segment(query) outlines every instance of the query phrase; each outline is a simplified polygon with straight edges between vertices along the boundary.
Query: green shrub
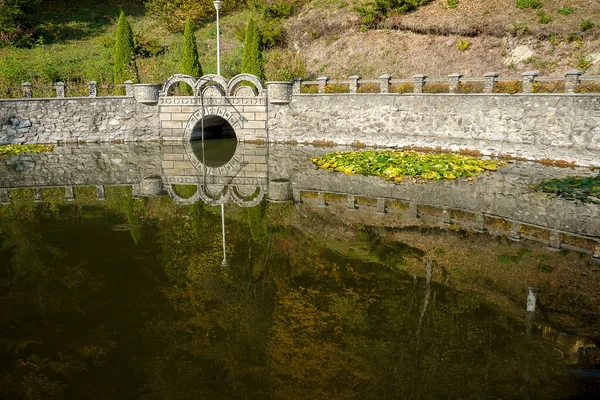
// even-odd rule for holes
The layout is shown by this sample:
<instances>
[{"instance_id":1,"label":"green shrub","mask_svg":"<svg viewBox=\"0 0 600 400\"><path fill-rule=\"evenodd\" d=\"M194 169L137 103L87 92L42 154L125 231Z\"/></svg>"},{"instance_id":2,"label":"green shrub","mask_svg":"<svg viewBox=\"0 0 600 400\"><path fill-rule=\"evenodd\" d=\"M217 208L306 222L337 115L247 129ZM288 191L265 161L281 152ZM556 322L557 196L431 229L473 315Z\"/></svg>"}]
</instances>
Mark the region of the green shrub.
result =
<instances>
[{"instance_id":1,"label":"green shrub","mask_svg":"<svg viewBox=\"0 0 600 400\"><path fill-rule=\"evenodd\" d=\"M541 24L547 24L551 22L552 20L552 19L551 15L548 14L542 10L537 11L538 21Z\"/></svg>"},{"instance_id":2,"label":"green shrub","mask_svg":"<svg viewBox=\"0 0 600 400\"><path fill-rule=\"evenodd\" d=\"M414 84L412 83L401 83L399 84L395 84L390 86L389 92L392 93L398 93L403 94L410 93L414 93Z\"/></svg>"},{"instance_id":3,"label":"green shrub","mask_svg":"<svg viewBox=\"0 0 600 400\"><path fill-rule=\"evenodd\" d=\"M461 93L465 94L474 93L483 93L484 89L484 84L481 82L459 82L459 83L456 88L456 93Z\"/></svg>"},{"instance_id":4,"label":"green shrub","mask_svg":"<svg viewBox=\"0 0 600 400\"><path fill-rule=\"evenodd\" d=\"M23 47L28 47L34 44L35 40L35 31L32 27L30 21L31 17L34 13L35 6L40 3L40 0L13 0L9 1L0 1L0 47L10 46Z\"/></svg>"},{"instance_id":5,"label":"green shrub","mask_svg":"<svg viewBox=\"0 0 600 400\"><path fill-rule=\"evenodd\" d=\"M264 78L263 67L262 44L261 35L253 18L250 19L247 25L244 46L244 52L242 62L242 73L254 74L260 78Z\"/></svg>"},{"instance_id":6,"label":"green shrub","mask_svg":"<svg viewBox=\"0 0 600 400\"><path fill-rule=\"evenodd\" d=\"M564 79L559 81L547 82L535 82L532 86L532 93L564 93L565 89L565 83Z\"/></svg>"},{"instance_id":7,"label":"green shrub","mask_svg":"<svg viewBox=\"0 0 600 400\"><path fill-rule=\"evenodd\" d=\"M464 38L466 39L459 39L456 44L456 47L461 51L465 51L470 48L470 39L468 38Z\"/></svg>"},{"instance_id":8,"label":"green shrub","mask_svg":"<svg viewBox=\"0 0 600 400\"><path fill-rule=\"evenodd\" d=\"M497 82L496 81L496 85L493 91L495 93L503 93L512 94L521 93L523 90L523 82L516 80L513 81Z\"/></svg>"},{"instance_id":9,"label":"green shrub","mask_svg":"<svg viewBox=\"0 0 600 400\"><path fill-rule=\"evenodd\" d=\"M276 49L269 51L266 55L266 62L264 67L266 79L270 81L287 81L306 76L306 63L304 59L300 54L288 49Z\"/></svg>"},{"instance_id":10,"label":"green shrub","mask_svg":"<svg viewBox=\"0 0 600 400\"><path fill-rule=\"evenodd\" d=\"M193 77L201 77L203 73L198 54L196 40L194 33L194 26L192 20L188 19L185 26L181 60L180 72L183 74L189 75ZM180 85L183 92L188 95L194 94L188 84L181 83Z\"/></svg>"},{"instance_id":11,"label":"green shrub","mask_svg":"<svg viewBox=\"0 0 600 400\"><path fill-rule=\"evenodd\" d=\"M381 89L381 88L380 84L370 83L366 83L368 84L360 84L357 90L357 93L380 93Z\"/></svg>"},{"instance_id":12,"label":"green shrub","mask_svg":"<svg viewBox=\"0 0 600 400\"><path fill-rule=\"evenodd\" d=\"M580 24L580 29L585 32L586 31L591 29L594 25L591 20L587 19L586 20L582 20Z\"/></svg>"},{"instance_id":13,"label":"green shrub","mask_svg":"<svg viewBox=\"0 0 600 400\"><path fill-rule=\"evenodd\" d=\"M122 83L127 80L131 80L135 82L139 82L138 72L135 60L135 47L133 41L133 32L123 12L121 12L118 22L114 52L114 77L113 81L116 83Z\"/></svg>"},{"instance_id":14,"label":"green shrub","mask_svg":"<svg viewBox=\"0 0 600 400\"><path fill-rule=\"evenodd\" d=\"M449 93L449 84L445 83L434 82L432 83L427 83L423 88L423 93Z\"/></svg>"},{"instance_id":15,"label":"green shrub","mask_svg":"<svg viewBox=\"0 0 600 400\"><path fill-rule=\"evenodd\" d=\"M588 56L580 56L578 59L577 68L583 71L585 71L592 66L592 58Z\"/></svg>"},{"instance_id":16,"label":"green shrub","mask_svg":"<svg viewBox=\"0 0 600 400\"><path fill-rule=\"evenodd\" d=\"M579 84L575 91L577 93L600 93L600 83L594 82L584 82Z\"/></svg>"},{"instance_id":17,"label":"green shrub","mask_svg":"<svg viewBox=\"0 0 600 400\"><path fill-rule=\"evenodd\" d=\"M431 2L431 0L373 0L359 6L354 7L354 9L362 18L362 24L367 27L374 27L381 21L387 17L392 10L401 13L406 13L417 9L419 6L427 4Z\"/></svg>"},{"instance_id":18,"label":"green shrub","mask_svg":"<svg viewBox=\"0 0 600 400\"><path fill-rule=\"evenodd\" d=\"M301 85L300 90L301 93L306 94L315 94L319 92L319 86L317 85Z\"/></svg>"},{"instance_id":19,"label":"green shrub","mask_svg":"<svg viewBox=\"0 0 600 400\"><path fill-rule=\"evenodd\" d=\"M574 9L570 6L564 6L558 9L558 13L562 15L569 15L573 13L574 11Z\"/></svg>"},{"instance_id":20,"label":"green shrub","mask_svg":"<svg viewBox=\"0 0 600 400\"><path fill-rule=\"evenodd\" d=\"M349 93L349 86L344 84L341 84L334 83L330 84L327 84L324 89L323 93Z\"/></svg>"},{"instance_id":21,"label":"green shrub","mask_svg":"<svg viewBox=\"0 0 600 400\"><path fill-rule=\"evenodd\" d=\"M516 7L520 9L525 9L529 8L533 9L537 9L541 8L543 4L540 1L536 0L516 0Z\"/></svg>"},{"instance_id":22,"label":"green shrub","mask_svg":"<svg viewBox=\"0 0 600 400\"><path fill-rule=\"evenodd\" d=\"M457 8L458 4L459 4L459 0L446 0L446 7L444 8L453 9Z\"/></svg>"}]
</instances>

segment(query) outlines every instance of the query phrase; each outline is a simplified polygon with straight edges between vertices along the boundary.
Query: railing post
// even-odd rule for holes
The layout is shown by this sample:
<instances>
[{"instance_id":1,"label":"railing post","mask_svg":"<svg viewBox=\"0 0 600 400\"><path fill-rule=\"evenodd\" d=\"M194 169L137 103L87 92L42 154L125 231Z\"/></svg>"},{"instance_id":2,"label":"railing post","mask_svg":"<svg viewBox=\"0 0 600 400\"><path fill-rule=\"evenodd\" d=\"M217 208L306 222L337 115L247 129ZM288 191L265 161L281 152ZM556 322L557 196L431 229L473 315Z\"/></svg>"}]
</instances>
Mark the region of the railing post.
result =
<instances>
[{"instance_id":1,"label":"railing post","mask_svg":"<svg viewBox=\"0 0 600 400\"><path fill-rule=\"evenodd\" d=\"M356 75L352 76L350 76L349 79L350 80L349 89L350 93L357 93L358 89L360 86L360 81L361 77Z\"/></svg>"},{"instance_id":2,"label":"railing post","mask_svg":"<svg viewBox=\"0 0 600 400\"><path fill-rule=\"evenodd\" d=\"M318 93L324 93L325 89L326 86L329 80L329 77L323 76L317 78L318 82L319 82Z\"/></svg>"},{"instance_id":3,"label":"railing post","mask_svg":"<svg viewBox=\"0 0 600 400\"><path fill-rule=\"evenodd\" d=\"M64 82L57 82L55 85L56 93L56 97L59 98L64 98L65 96L65 86L66 86Z\"/></svg>"},{"instance_id":4,"label":"railing post","mask_svg":"<svg viewBox=\"0 0 600 400\"><path fill-rule=\"evenodd\" d=\"M26 98L32 98L32 87L31 83L27 82L23 82L25 83L22 83L23 93L23 97Z\"/></svg>"},{"instance_id":5,"label":"railing post","mask_svg":"<svg viewBox=\"0 0 600 400\"><path fill-rule=\"evenodd\" d=\"M89 84L89 97L97 97L97 82L94 81L90 81Z\"/></svg>"},{"instance_id":6,"label":"railing post","mask_svg":"<svg viewBox=\"0 0 600 400\"><path fill-rule=\"evenodd\" d=\"M574 69L569 71L565 72L565 93L575 93L575 92L578 87L580 83L580 78L583 73L582 71Z\"/></svg>"},{"instance_id":7,"label":"railing post","mask_svg":"<svg viewBox=\"0 0 600 400\"><path fill-rule=\"evenodd\" d=\"M414 88L414 93L423 93L423 90L426 83L426 80L427 76L422 74L418 74L413 76Z\"/></svg>"},{"instance_id":8,"label":"railing post","mask_svg":"<svg viewBox=\"0 0 600 400\"><path fill-rule=\"evenodd\" d=\"M294 78L293 81L293 87L292 92L295 96L295 94L300 94L301 92L301 88L302 78Z\"/></svg>"},{"instance_id":9,"label":"railing post","mask_svg":"<svg viewBox=\"0 0 600 400\"><path fill-rule=\"evenodd\" d=\"M125 88L126 96L133 96L133 81L129 80L128 80L124 82Z\"/></svg>"},{"instance_id":10,"label":"railing post","mask_svg":"<svg viewBox=\"0 0 600 400\"><path fill-rule=\"evenodd\" d=\"M382 75L379 77L380 83L380 93L389 93L389 89L391 84L392 75Z\"/></svg>"},{"instance_id":11,"label":"railing post","mask_svg":"<svg viewBox=\"0 0 600 400\"><path fill-rule=\"evenodd\" d=\"M496 84L500 74L495 72L489 72L484 74L484 93L493 93L496 87Z\"/></svg>"},{"instance_id":12,"label":"railing post","mask_svg":"<svg viewBox=\"0 0 600 400\"><path fill-rule=\"evenodd\" d=\"M527 71L522 74L523 86L523 93L532 93L533 83L534 85L537 76L539 76L539 71Z\"/></svg>"},{"instance_id":13,"label":"railing post","mask_svg":"<svg viewBox=\"0 0 600 400\"><path fill-rule=\"evenodd\" d=\"M449 92L452 93L456 93L458 89L460 82L460 81L463 76L462 74L454 73L456 74L451 74L448 76L449 80Z\"/></svg>"}]
</instances>

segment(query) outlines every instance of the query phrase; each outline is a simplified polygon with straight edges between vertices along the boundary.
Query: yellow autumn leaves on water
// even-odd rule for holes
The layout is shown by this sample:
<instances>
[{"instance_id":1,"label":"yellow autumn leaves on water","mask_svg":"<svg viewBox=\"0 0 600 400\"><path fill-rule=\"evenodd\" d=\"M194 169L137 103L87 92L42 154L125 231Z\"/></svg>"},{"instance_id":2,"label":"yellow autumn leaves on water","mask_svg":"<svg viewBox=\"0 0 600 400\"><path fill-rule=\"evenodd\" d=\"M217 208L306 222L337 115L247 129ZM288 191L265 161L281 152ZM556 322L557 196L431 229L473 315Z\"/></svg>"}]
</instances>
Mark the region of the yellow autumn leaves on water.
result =
<instances>
[{"instance_id":1,"label":"yellow autumn leaves on water","mask_svg":"<svg viewBox=\"0 0 600 400\"><path fill-rule=\"evenodd\" d=\"M413 151L405 151L386 150L382 151L346 152L336 152L319 157L315 157L310 160L321 169L343 172L348 175L357 174L379 176L391 181L400 183L404 177L411 177L426 180L450 180L459 178L476 176L486 171L496 171L502 162L495 160L485 160L471 156L443 153L420 153Z\"/></svg>"},{"instance_id":2,"label":"yellow autumn leaves on water","mask_svg":"<svg viewBox=\"0 0 600 400\"><path fill-rule=\"evenodd\" d=\"M51 151L56 147L52 145L32 144L22 144L24 145L16 144L10 144L8 145L0 145L0 156L8 156L23 153L37 153Z\"/></svg>"}]
</instances>

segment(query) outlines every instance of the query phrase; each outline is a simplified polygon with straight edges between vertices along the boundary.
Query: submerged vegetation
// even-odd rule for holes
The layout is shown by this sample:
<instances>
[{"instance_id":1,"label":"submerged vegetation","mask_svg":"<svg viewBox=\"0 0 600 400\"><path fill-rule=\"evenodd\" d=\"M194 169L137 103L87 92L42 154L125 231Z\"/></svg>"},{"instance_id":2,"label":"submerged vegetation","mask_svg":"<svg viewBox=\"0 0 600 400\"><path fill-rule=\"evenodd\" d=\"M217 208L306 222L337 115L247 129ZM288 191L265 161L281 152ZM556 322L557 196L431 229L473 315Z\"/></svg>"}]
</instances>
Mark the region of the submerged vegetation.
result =
<instances>
[{"instance_id":1,"label":"submerged vegetation","mask_svg":"<svg viewBox=\"0 0 600 400\"><path fill-rule=\"evenodd\" d=\"M31 144L19 145L15 145L12 144L8 145L0 145L0 157L14 155L22 153L37 153L53 151L53 149L56 147L52 145Z\"/></svg>"},{"instance_id":2,"label":"submerged vegetation","mask_svg":"<svg viewBox=\"0 0 600 400\"><path fill-rule=\"evenodd\" d=\"M472 177L487 171L495 171L502 163L495 160L484 160L474 157L455 154L448 154L420 153L413 151L397 151L388 150L384 151L344 152L331 153L321 157L315 157L310 160L319 167L328 170L343 172L349 175L356 174L379 176L394 182L401 182L404 176L429 180L454 179L464 177Z\"/></svg>"},{"instance_id":3,"label":"submerged vegetation","mask_svg":"<svg viewBox=\"0 0 600 400\"><path fill-rule=\"evenodd\" d=\"M555 194L556 196L571 200L579 200L583 202L590 203L600 204L600 173L594 177L572 177L561 179L554 179L546 180L532 186L533 191Z\"/></svg>"}]
</instances>

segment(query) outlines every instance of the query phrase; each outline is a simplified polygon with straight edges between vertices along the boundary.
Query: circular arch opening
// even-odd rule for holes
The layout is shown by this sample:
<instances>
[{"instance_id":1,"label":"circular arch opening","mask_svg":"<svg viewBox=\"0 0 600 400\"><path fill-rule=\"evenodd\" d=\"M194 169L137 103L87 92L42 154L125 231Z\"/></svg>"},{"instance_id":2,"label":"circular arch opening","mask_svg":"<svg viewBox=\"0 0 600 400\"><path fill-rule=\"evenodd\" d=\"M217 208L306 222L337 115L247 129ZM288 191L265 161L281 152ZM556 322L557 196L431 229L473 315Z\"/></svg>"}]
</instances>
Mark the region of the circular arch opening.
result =
<instances>
[{"instance_id":1,"label":"circular arch opening","mask_svg":"<svg viewBox=\"0 0 600 400\"><path fill-rule=\"evenodd\" d=\"M191 135L191 146L196 158L206 166L213 168L218 168L228 163L233 157L237 148L237 138L234 130L228 121L218 116L212 115L204 117L196 123Z\"/></svg>"}]
</instances>

